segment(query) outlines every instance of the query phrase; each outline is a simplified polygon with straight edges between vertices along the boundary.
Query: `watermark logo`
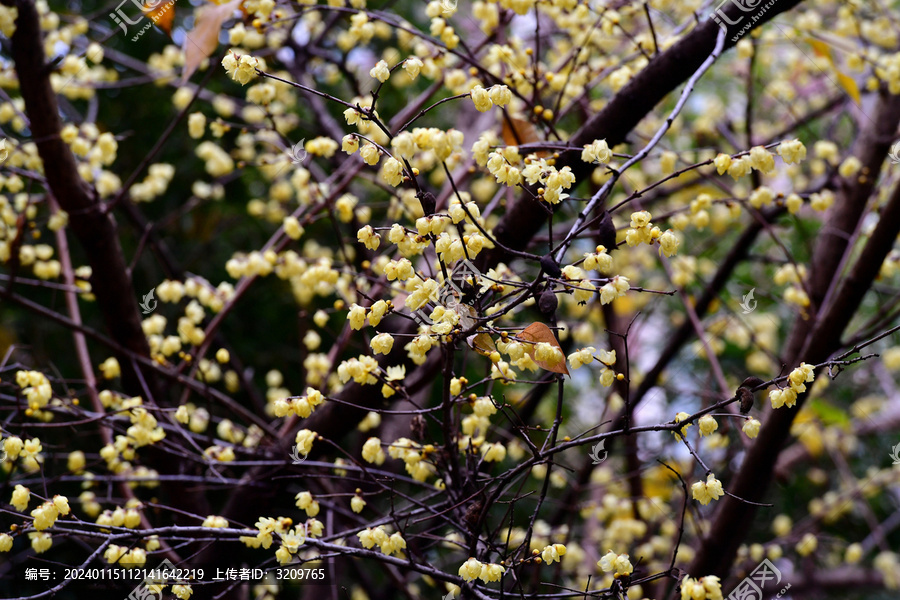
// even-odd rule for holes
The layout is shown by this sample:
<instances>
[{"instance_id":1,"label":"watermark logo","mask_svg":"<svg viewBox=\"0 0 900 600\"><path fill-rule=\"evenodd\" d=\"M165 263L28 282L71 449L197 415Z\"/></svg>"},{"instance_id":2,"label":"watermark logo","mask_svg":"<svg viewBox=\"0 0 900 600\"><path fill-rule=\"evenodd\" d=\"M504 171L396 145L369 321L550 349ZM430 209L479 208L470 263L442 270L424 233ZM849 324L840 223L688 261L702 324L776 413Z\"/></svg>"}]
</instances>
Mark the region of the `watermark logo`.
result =
<instances>
[{"instance_id":1,"label":"watermark logo","mask_svg":"<svg viewBox=\"0 0 900 600\"><path fill-rule=\"evenodd\" d=\"M308 153L305 149L305 138L293 145L289 151L286 151L292 163L296 165L301 165L308 155Z\"/></svg>"},{"instance_id":2,"label":"watermark logo","mask_svg":"<svg viewBox=\"0 0 900 600\"><path fill-rule=\"evenodd\" d=\"M900 465L900 442L898 444L892 447L892 452L890 455L894 465Z\"/></svg>"},{"instance_id":3,"label":"watermark logo","mask_svg":"<svg viewBox=\"0 0 900 600\"><path fill-rule=\"evenodd\" d=\"M301 464L307 459L308 455L306 454L300 453L297 445L294 445L290 454L292 460L292 464Z\"/></svg>"},{"instance_id":4,"label":"watermark logo","mask_svg":"<svg viewBox=\"0 0 900 600\"><path fill-rule=\"evenodd\" d=\"M589 455L592 460L592 464L597 465L601 463L606 460L608 454L604 447L605 443L605 439L600 441L592 447ZM600 453L602 450L602 457L600 457Z\"/></svg>"},{"instance_id":5,"label":"watermark logo","mask_svg":"<svg viewBox=\"0 0 900 600\"><path fill-rule=\"evenodd\" d=\"M155 288L153 288L145 295L143 297L142 301L139 305L142 310L143 314L149 314L154 311L158 304L158 303L154 296Z\"/></svg>"},{"instance_id":6,"label":"watermark logo","mask_svg":"<svg viewBox=\"0 0 900 600\"><path fill-rule=\"evenodd\" d=\"M470 277L475 285L482 276L481 272L466 258L458 262L442 285L430 295L429 301L448 308L452 308L461 302L464 292L461 286L468 284ZM429 312L423 306L410 314L420 324L433 325ZM478 291L472 300L473 304L483 295L484 291Z\"/></svg>"},{"instance_id":7,"label":"watermark logo","mask_svg":"<svg viewBox=\"0 0 900 600\"><path fill-rule=\"evenodd\" d=\"M736 26L745 20L745 16L740 16L735 20L731 20L725 12L725 8L729 3L733 4L746 14L757 10L756 14L749 16L749 22L745 23L743 26L732 39L734 43L747 32L777 0L770 0L764 5L762 5L763 0L723 0L716 8L711 17L719 26L722 29L727 31L729 26Z\"/></svg>"},{"instance_id":8,"label":"watermark logo","mask_svg":"<svg viewBox=\"0 0 900 600\"><path fill-rule=\"evenodd\" d=\"M900 164L900 141L899 141L892 145L890 150L888 154L889 159L892 164ZM0 162L2 162L1 158Z\"/></svg>"},{"instance_id":9,"label":"watermark logo","mask_svg":"<svg viewBox=\"0 0 900 600\"><path fill-rule=\"evenodd\" d=\"M754 294L755 288L752 288L748 293L743 296L743 300L740 305L742 309L743 314L748 314L755 310L757 306L757 302L754 298Z\"/></svg>"},{"instance_id":10,"label":"watermark logo","mask_svg":"<svg viewBox=\"0 0 900 600\"><path fill-rule=\"evenodd\" d=\"M2 448L0 448L0 463L3 463L7 461L8 457L8 453Z\"/></svg>"},{"instance_id":11,"label":"watermark logo","mask_svg":"<svg viewBox=\"0 0 900 600\"><path fill-rule=\"evenodd\" d=\"M175 4L176 0L169 0L165 5L161 6L161 3L165 0L148 0L145 4L138 0L123 0L109 16L115 24L119 26L126 35L128 35L128 28L127 24L132 26L140 24L145 17L145 14L149 14L147 22L137 33L132 39L133 42L139 38L154 24ZM136 20L132 21L123 10L123 6L130 2L135 5L142 15Z\"/></svg>"},{"instance_id":12,"label":"watermark logo","mask_svg":"<svg viewBox=\"0 0 900 600\"><path fill-rule=\"evenodd\" d=\"M441 0L441 7L444 14L452 14L456 11L458 4L458 0Z\"/></svg>"},{"instance_id":13,"label":"watermark logo","mask_svg":"<svg viewBox=\"0 0 900 600\"><path fill-rule=\"evenodd\" d=\"M728 600L762 600L763 596L763 589L770 580L774 580L775 585L780 584L782 577L781 572L768 559L764 559L728 596ZM792 586L788 583L775 597L779 598Z\"/></svg>"}]
</instances>

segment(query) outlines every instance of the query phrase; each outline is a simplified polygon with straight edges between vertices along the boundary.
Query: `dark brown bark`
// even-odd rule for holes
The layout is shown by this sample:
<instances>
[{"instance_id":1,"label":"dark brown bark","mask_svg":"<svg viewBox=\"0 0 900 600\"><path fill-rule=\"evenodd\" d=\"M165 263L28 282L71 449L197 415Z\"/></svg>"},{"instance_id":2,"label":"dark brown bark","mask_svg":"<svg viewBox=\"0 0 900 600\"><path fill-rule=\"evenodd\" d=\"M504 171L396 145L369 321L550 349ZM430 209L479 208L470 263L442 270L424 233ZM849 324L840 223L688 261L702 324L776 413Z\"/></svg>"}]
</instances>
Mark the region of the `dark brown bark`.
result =
<instances>
[{"instance_id":1,"label":"dark brown bark","mask_svg":"<svg viewBox=\"0 0 900 600\"><path fill-rule=\"evenodd\" d=\"M140 355L149 356L149 346L142 330L138 301L131 282L113 218L103 210L103 206L93 189L89 188L79 175L73 154L60 135L61 125L57 100L50 82L50 69L46 63L38 13L32 0L3 0L4 4L18 7L18 16L12 40L12 53L31 132L43 164L48 187L60 206L69 216L69 227L84 250L92 270L91 286L110 337L123 346ZM147 396L128 359L120 355L124 387L130 394ZM141 374L151 387L155 379L150 369L143 369Z\"/></svg>"}]
</instances>

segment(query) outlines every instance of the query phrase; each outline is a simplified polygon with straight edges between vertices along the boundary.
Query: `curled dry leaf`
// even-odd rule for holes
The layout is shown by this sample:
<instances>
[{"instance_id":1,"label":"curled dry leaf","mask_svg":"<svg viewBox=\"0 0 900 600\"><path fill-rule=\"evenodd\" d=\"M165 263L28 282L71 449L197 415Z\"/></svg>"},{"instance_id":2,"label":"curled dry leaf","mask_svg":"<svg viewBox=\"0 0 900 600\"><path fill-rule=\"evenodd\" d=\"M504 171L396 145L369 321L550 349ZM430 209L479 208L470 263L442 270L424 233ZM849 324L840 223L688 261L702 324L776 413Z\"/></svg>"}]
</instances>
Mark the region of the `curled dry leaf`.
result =
<instances>
[{"instance_id":1,"label":"curled dry leaf","mask_svg":"<svg viewBox=\"0 0 900 600\"><path fill-rule=\"evenodd\" d=\"M199 8L195 13L195 28L185 36L184 47L185 59L182 77L182 84L187 81L205 59L209 57L217 48L219 36L223 23L240 7L242 0L232 0L222 5L207 5Z\"/></svg>"},{"instance_id":2,"label":"curled dry leaf","mask_svg":"<svg viewBox=\"0 0 900 600\"><path fill-rule=\"evenodd\" d=\"M568 375L569 372L566 366L565 356L559 343L553 332L546 324L535 322L530 325L516 337L530 343L526 344L526 350L537 365L549 371ZM559 363L553 364L535 358L535 349L534 345L541 342L545 342L559 349L562 357Z\"/></svg>"},{"instance_id":3,"label":"curled dry leaf","mask_svg":"<svg viewBox=\"0 0 900 600\"><path fill-rule=\"evenodd\" d=\"M490 355L492 352L496 351L496 347L492 339L489 334L483 332L468 337L466 341L470 347L480 354L486 356Z\"/></svg>"}]
</instances>

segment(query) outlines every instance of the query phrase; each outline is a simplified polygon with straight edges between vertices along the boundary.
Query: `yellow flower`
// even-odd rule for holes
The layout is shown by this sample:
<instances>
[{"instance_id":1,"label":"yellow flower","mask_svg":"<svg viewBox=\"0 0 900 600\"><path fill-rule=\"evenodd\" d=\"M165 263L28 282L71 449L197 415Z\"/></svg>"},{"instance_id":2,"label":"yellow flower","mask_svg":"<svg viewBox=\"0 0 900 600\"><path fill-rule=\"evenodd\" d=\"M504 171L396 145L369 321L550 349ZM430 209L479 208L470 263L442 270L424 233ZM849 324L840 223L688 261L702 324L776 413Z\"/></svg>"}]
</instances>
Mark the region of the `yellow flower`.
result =
<instances>
[{"instance_id":1,"label":"yellow flower","mask_svg":"<svg viewBox=\"0 0 900 600\"><path fill-rule=\"evenodd\" d=\"M601 287L601 304L608 304L617 298L624 295L630 288L628 278L623 276L614 276L608 283Z\"/></svg>"},{"instance_id":2,"label":"yellow flower","mask_svg":"<svg viewBox=\"0 0 900 600\"><path fill-rule=\"evenodd\" d=\"M398 160L390 156L385 162L382 168L384 180L394 187L399 186L403 181L403 164Z\"/></svg>"},{"instance_id":3,"label":"yellow flower","mask_svg":"<svg viewBox=\"0 0 900 600\"><path fill-rule=\"evenodd\" d=\"M17 484L14 489L10 503L19 511L22 512L26 509L30 499L30 490L22 485Z\"/></svg>"},{"instance_id":4,"label":"yellow flower","mask_svg":"<svg viewBox=\"0 0 900 600\"><path fill-rule=\"evenodd\" d=\"M349 323L352 329L357 330L361 329L364 324L366 316L366 311L365 307L360 306L354 303L351 307L348 316Z\"/></svg>"},{"instance_id":5,"label":"yellow flower","mask_svg":"<svg viewBox=\"0 0 900 600\"><path fill-rule=\"evenodd\" d=\"M121 372L119 363L115 357L110 357L103 362L99 367L99 368L105 379L113 379L120 376Z\"/></svg>"},{"instance_id":6,"label":"yellow flower","mask_svg":"<svg viewBox=\"0 0 900 600\"><path fill-rule=\"evenodd\" d=\"M476 108L480 112L487 112L492 106L492 101L489 92L480 85L476 85L470 92L470 95Z\"/></svg>"},{"instance_id":7,"label":"yellow flower","mask_svg":"<svg viewBox=\"0 0 900 600\"><path fill-rule=\"evenodd\" d=\"M480 577L485 583L496 581L500 581L501 577L505 570L503 566L496 564L484 564L481 572Z\"/></svg>"},{"instance_id":8,"label":"yellow flower","mask_svg":"<svg viewBox=\"0 0 900 600\"><path fill-rule=\"evenodd\" d=\"M390 74L390 70L385 60L380 60L370 71L370 75L374 78L383 83L389 78Z\"/></svg>"},{"instance_id":9,"label":"yellow flower","mask_svg":"<svg viewBox=\"0 0 900 600\"><path fill-rule=\"evenodd\" d=\"M367 142L360 151L360 155L367 164L374 165L378 163L381 151L373 144Z\"/></svg>"},{"instance_id":10,"label":"yellow flower","mask_svg":"<svg viewBox=\"0 0 900 600\"><path fill-rule=\"evenodd\" d=\"M458 569L458 573L465 581L471 581L480 577L484 566L481 562L474 558L470 558Z\"/></svg>"},{"instance_id":11,"label":"yellow flower","mask_svg":"<svg viewBox=\"0 0 900 600\"><path fill-rule=\"evenodd\" d=\"M56 508L60 514L65 515L69 515L70 509L67 497L62 495L57 495L53 497L53 503Z\"/></svg>"},{"instance_id":12,"label":"yellow flower","mask_svg":"<svg viewBox=\"0 0 900 600\"><path fill-rule=\"evenodd\" d=\"M816 536L811 533L806 533L796 545L795 549L800 556L807 556L811 554L816 550L818 542Z\"/></svg>"},{"instance_id":13,"label":"yellow flower","mask_svg":"<svg viewBox=\"0 0 900 600\"><path fill-rule=\"evenodd\" d=\"M566 553L566 547L562 544L546 545L541 553L542 560L547 564L551 564L554 562L560 562L560 557Z\"/></svg>"},{"instance_id":14,"label":"yellow flower","mask_svg":"<svg viewBox=\"0 0 900 600\"><path fill-rule=\"evenodd\" d=\"M850 155L840 165L837 172L843 177L848 178L854 176L859 171L862 166L861 162L857 157Z\"/></svg>"},{"instance_id":15,"label":"yellow flower","mask_svg":"<svg viewBox=\"0 0 900 600\"><path fill-rule=\"evenodd\" d=\"M711 434L718 429L718 425L714 417L710 415L705 415L699 419L698 424L701 436L706 436Z\"/></svg>"},{"instance_id":16,"label":"yellow flower","mask_svg":"<svg viewBox=\"0 0 900 600\"><path fill-rule=\"evenodd\" d=\"M607 554L603 556L597 564L604 572L615 572L615 576L624 575L630 575L633 571L633 567L630 562L628 554L617 554L611 550Z\"/></svg>"},{"instance_id":17,"label":"yellow flower","mask_svg":"<svg viewBox=\"0 0 900 600\"><path fill-rule=\"evenodd\" d=\"M672 432L675 436L676 440L681 441L681 436L686 435L686 429L693 425L690 423L680 429L680 435L676 432ZM675 421L677 423L687 419L690 415L685 412L680 412L676 414Z\"/></svg>"},{"instance_id":18,"label":"yellow flower","mask_svg":"<svg viewBox=\"0 0 900 600\"><path fill-rule=\"evenodd\" d=\"M751 150L749 155L752 167L757 170L767 174L774 170L775 165L774 158L768 150L761 146L754 146Z\"/></svg>"},{"instance_id":19,"label":"yellow flower","mask_svg":"<svg viewBox=\"0 0 900 600\"><path fill-rule=\"evenodd\" d=\"M495 85L490 88L489 96L492 103L499 106L503 106L507 104L511 101L512 97L511 91L509 89L506 85Z\"/></svg>"},{"instance_id":20,"label":"yellow flower","mask_svg":"<svg viewBox=\"0 0 900 600\"><path fill-rule=\"evenodd\" d=\"M386 355L390 353L393 345L394 339L389 333L380 333L371 340L370 345L375 354L384 354Z\"/></svg>"},{"instance_id":21,"label":"yellow flower","mask_svg":"<svg viewBox=\"0 0 900 600\"><path fill-rule=\"evenodd\" d=\"M805 146L797 139L787 141L782 141L779 145L777 152L783 159L786 164L798 163L805 159L807 151Z\"/></svg>"},{"instance_id":22,"label":"yellow flower","mask_svg":"<svg viewBox=\"0 0 900 600\"><path fill-rule=\"evenodd\" d=\"M731 156L727 154L721 153L716 156L714 160L714 164L716 168L719 175L721 175L728 171L730 166L731 166L732 160Z\"/></svg>"},{"instance_id":23,"label":"yellow flower","mask_svg":"<svg viewBox=\"0 0 900 600\"><path fill-rule=\"evenodd\" d=\"M414 56L409 58L404 61L403 68L407 73L412 80L416 79L424 63L417 57Z\"/></svg>"},{"instance_id":24,"label":"yellow flower","mask_svg":"<svg viewBox=\"0 0 900 600\"><path fill-rule=\"evenodd\" d=\"M742 157L731 161L727 169L727 173L734 179L736 180L750 173L752 165L751 159L747 156Z\"/></svg>"},{"instance_id":25,"label":"yellow flower","mask_svg":"<svg viewBox=\"0 0 900 600\"><path fill-rule=\"evenodd\" d=\"M493 443L491 444L483 444L481 447L481 451L483 455L485 462L500 462L506 457L506 449L502 443Z\"/></svg>"},{"instance_id":26,"label":"yellow flower","mask_svg":"<svg viewBox=\"0 0 900 600\"><path fill-rule=\"evenodd\" d=\"M701 504L706 505L712 500L716 500L724 494L721 482L715 478L713 474L708 475L706 483L702 482L695 482L692 486L692 497L700 502Z\"/></svg>"},{"instance_id":27,"label":"yellow flower","mask_svg":"<svg viewBox=\"0 0 900 600\"><path fill-rule=\"evenodd\" d=\"M670 229L669 229L660 236L659 240L659 250L660 254L670 257L676 254L680 241L677 235Z\"/></svg>"},{"instance_id":28,"label":"yellow flower","mask_svg":"<svg viewBox=\"0 0 900 600\"><path fill-rule=\"evenodd\" d=\"M256 68L263 66L257 58L247 55L237 55L234 51L230 51L222 60L222 64L225 68L228 75L235 81L243 85L257 77Z\"/></svg>"},{"instance_id":29,"label":"yellow flower","mask_svg":"<svg viewBox=\"0 0 900 600\"><path fill-rule=\"evenodd\" d=\"M308 429L303 429L297 432L295 440L298 452L304 455L308 455L311 450L313 442L317 436L316 433Z\"/></svg>"},{"instance_id":30,"label":"yellow flower","mask_svg":"<svg viewBox=\"0 0 900 600\"><path fill-rule=\"evenodd\" d=\"M354 154L359 148L359 138L354 134L349 134L342 138L342 144L341 149L348 154Z\"/></svg>"},{"instance_id":31,"label":"yellow flower","mask_svg":"<svg viewBox=\"0 0 900 600\"><path fill-rule=\"evenodd\" d=\"M581 156L581 160L588 163L607 164L612 158L612 153L605 139L601 140L596 140L590 144L584 146Z\"/></svg>"},{"instance_id":32,"label":"yellow flower","mask_svg":"<svg viewBox=\"0 0 900 600\"><path fill-rule=\"evenodd\" d=\"M593 361L593 352L595 352L595 347L589 347L581 349L571 354L567 358L573 370L577 370L582 366L591 364Z\"/></svg>"},{"instance_id":33,"label":"yellow flower","mask_svg":"<svg viewBox=\"0 0 900 600\"><path fill-rule=\"evenodd\" d=\"M368 462L379 465L383 464L385 460L385 454L381 446L381 440L376 437L370 437L363 446L362 451L362 458Z\"/></svg>"},{"instance_id":34,"label":"yellow flower","mask_svg":"<svg viewBox=\"0 0 900 600\"><path fill-rule=\"evenodd\" d=\"M747 419L742 427L742 431L750 438L756 438L759 432L761 424L760 421L753 418L749 418L751 419Z\"/></svg>"},{"instance_id":35,"label":"yellow flower","mask_svg":"<svg viewBox=\"0 0 900 600\"><path fill-rule=\"evenodd\" d=\"M31 532L29 535L32 547L38 554L42 553L49 549L52 545L52 538L50 534L45 532Z\"/></svg>"}]
</instances>

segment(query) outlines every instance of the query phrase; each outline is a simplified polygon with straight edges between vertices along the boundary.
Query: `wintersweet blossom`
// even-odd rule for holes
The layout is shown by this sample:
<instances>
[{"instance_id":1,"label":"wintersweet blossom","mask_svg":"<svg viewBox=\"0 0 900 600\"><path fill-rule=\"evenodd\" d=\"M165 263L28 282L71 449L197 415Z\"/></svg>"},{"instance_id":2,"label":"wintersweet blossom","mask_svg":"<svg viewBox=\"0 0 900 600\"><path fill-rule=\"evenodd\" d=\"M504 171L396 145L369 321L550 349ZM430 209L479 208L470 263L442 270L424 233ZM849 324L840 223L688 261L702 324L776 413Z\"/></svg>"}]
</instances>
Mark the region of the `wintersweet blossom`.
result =
<instances>
[{"instance_id":1,"label":"wintersweet blossom","mask_svg":"<svg viewBox=\"0 0 900 600\"><path fill-rule=\"evenodd\" d=\"M629 559L629 554L618 554L611 550L599 560L597 564L604 572L613 572L616 577L623 575L630 575L633 571L633 567Z\"/></svg>"},{"instance_id":2,"label":"wintersweet blossom","mask_svg":"<svg viewBox=\"0 0 900 600\"><path fill-rule=\"evenodd\" d=\"M545 546L541 552L541 559L547 564L551 564L554 562L560 562L562 556L566 554L566 546L562 544L556 544Z\"/></svg>"},{"instance_id":3,"label":"wintersweet blossom","mask_svg":"<svg viewBox=\"0 0 900 600\"><path fill-rule=\"evenodd\" d=\"M370 71L370 76L378 80L379 82L384 83L390 76L390 70L385 60L379 60L376 64Z\"/></svg>"},{"instance_id":4,"label":"wintersweet blossom","mask_svg":"<svg viewBox=\"0 0 900 600\"><path fill-rule=\"evenodd\" d=\"M605 139L601 140L596 140L590 144L584 145L581 156L581 161L589 163L606 164L612 159L613 155Z\"/></svg>"},{"instance_id":5,"label":"wintersweet blossom","mask_svg":"<svg viewBox=\"0 0 900 600\"><path fill-rule=\"evenodd\" d=\"M403 68L407 73L410 79L416 79L419 74L421 69L423 66L423 62L417 57L413 56L405 60L403 64Z\"/></svg>"},{"instance_id":6,"label":"wintersweet blossom","mask_svg":"<svg viewBox=\"0 0 900 600\"><path fill-rule=\"evenodd\" d=\"M751 418L746 420L742 427L742 431L750 438L756 438L759 432L761 424L757 419Z\"/></svg>"},{"instance_id":7,"label":"wintersweet blossom","mask_svg":"<svg viewBox=\"0 0 900 600\"><path fill-rule=\"evenodd\" d=\"M476 108L480 112L487 112L492 106L492 102L489 91L477 84L470 92L470 96Z\"/></svg>"},{"instance_id":8,"label":"wintersweet blossom","mask_svg":"<svg viewBox=\"0 0 900 600\"><path fill-rule=\"evenodd\" d=\"M675 435L676 440L681 441L683 435L686 435L686 432L689 427L692 426L692 422L680 428L680 434L677 432L673 432L674 437ZM685 412L680 412L676 414L675 421L677 423L687 419L690 415Z\"/></svg>"},{"instance_id":9,"label":"wintersweet blossom","mask_svg":"<svg viewBox=\"0 0 900 600\"><path fill-rule=\"evenodd\" d=\"M237 54L232 50L223 57L222 63L229 77L243 86L257 76L256 68L262 68L259 59L249 55L241 55Z\"/></svg>"},{"instance_id":10,"label":"wintersweet blossom","mask_svg":"<svg viewBox=\"0 0 900 600\"><path fill-rule=\"evenodd\" d=\"M701 436L707 436L711 434L718 429L718 424L715 419L715 418L710 415L705 415L699 419L698 424Z\"/></svg>"},{"instance_id":11,"label":"wintersweet blossom","mask_svg":"<svg viewBox=\"0 0 900 600\"><path fill-rule=\"evenodd\" d=\"M701 504L706 505L712 500L716 500L724 494L723 488L720 481L716 479L714 475L710 473L707 478L707 482L695 482L692 486L692 497L700 502Z\"/></svg>"}]
</instances>

